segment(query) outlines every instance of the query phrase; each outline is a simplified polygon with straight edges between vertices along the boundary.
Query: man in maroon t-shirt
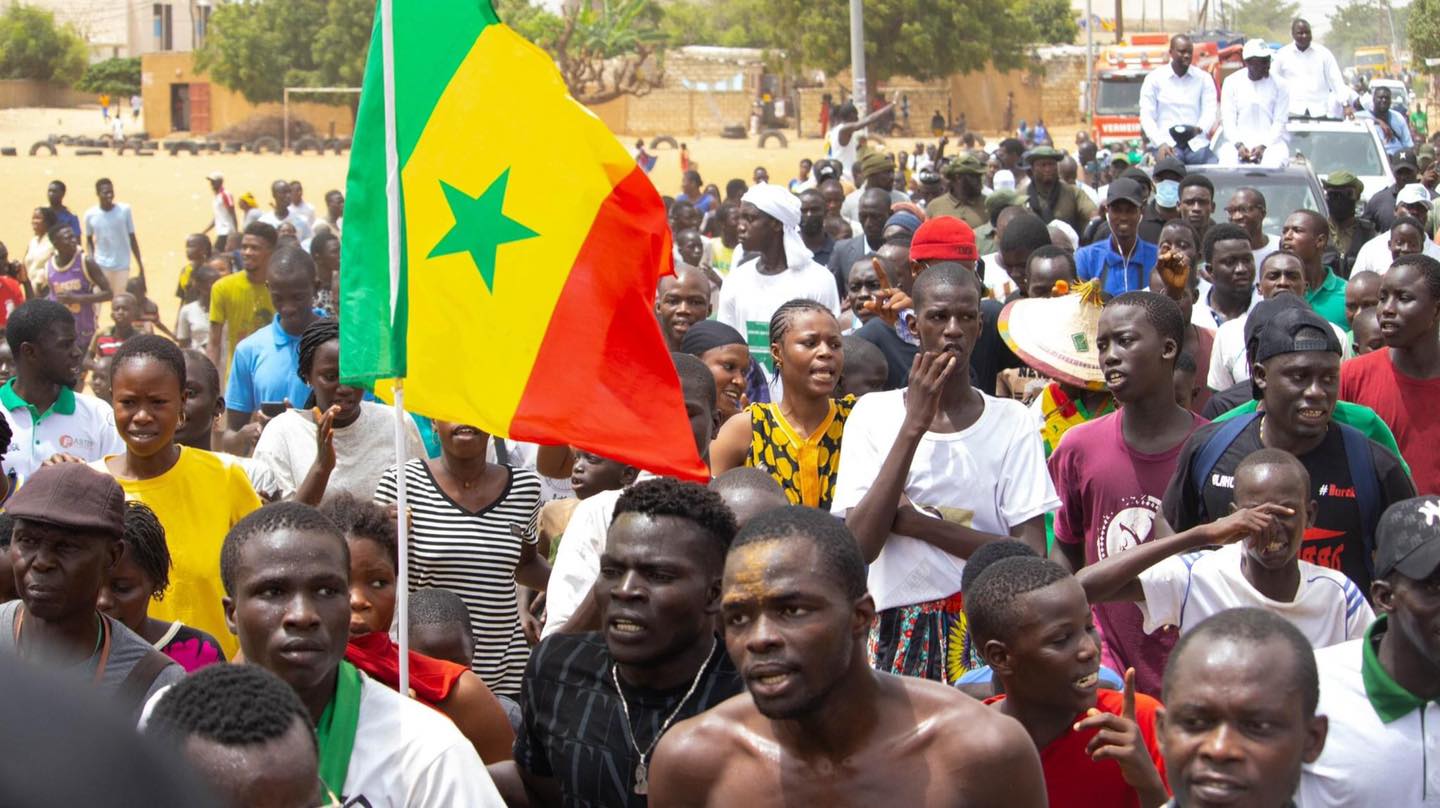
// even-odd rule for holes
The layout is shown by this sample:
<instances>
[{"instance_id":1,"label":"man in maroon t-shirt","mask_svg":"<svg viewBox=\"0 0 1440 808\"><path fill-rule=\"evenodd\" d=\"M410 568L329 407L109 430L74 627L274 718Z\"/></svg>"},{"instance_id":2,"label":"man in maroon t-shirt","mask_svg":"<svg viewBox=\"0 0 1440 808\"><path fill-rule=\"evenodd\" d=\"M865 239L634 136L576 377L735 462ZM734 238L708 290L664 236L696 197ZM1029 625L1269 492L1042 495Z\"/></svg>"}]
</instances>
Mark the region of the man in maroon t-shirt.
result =
<instances>
[{"instance_id":1,"label":"man in maroon t-shirt","mask_svg":"<svg viewBox=\"0 0 1440 808\"><path fill-rule=\"evenodd\" d=\"M1173 370L1188 326L1178 305L1166 295L1133 291L1112 299L1105 307L1099 320L1097 347L1105 382L1123 409L1068 430L1049 461L1049 469L1062 505L1056 516L1053 558L1074 571L1149 541L1156 536L1161 500L1187 437L1206 421L1176 404L1173 389ZM1172 626L1146 635L1140 610L1132 603L1107 603L1094 605L1095 619L1103 640L1103 664L1117 671L1134 667L1140 692L1158 696L1167 657L1178 635Z\"/></svg>"},{"instance_id":2,"label":"man in maroon t-shirt","mask_svg":"<svg viewBox=\"0 0 1440 808\"><path fill-rule=\"evenodd\" d=\"M1440 494L1440 398L1440 262L1423 254L1401 256L1382 278L1378 311L1381 333L1387 347L1349 361L1341 367L1340 399L1370 407L1388 424L1395 435L1402 456L1409 465L1418 494Z\"/></svg>"}]
</instances>

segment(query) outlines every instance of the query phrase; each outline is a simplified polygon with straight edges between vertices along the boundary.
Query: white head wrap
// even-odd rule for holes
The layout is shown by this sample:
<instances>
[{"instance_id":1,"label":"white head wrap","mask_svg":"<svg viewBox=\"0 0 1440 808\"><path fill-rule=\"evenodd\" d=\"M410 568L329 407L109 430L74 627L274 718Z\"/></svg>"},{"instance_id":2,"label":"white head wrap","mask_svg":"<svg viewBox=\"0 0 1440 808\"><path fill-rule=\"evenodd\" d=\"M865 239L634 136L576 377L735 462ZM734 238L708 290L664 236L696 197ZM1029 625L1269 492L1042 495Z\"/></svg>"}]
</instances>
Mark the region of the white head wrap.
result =
<instances>
[{"instance_id":1,"label":"white head wrap","mask_svg":"<svg viewBox=\"0 0 1440 808\"><path fill-rule=\"evenodd\" d=\"M787 267L796 267L813 260L813 253L805 244L799 232L800 204L796 196L780 186L766 183L753 186L747 190L741 199L742 203L750 203L767 215L777 220L782 225L783 239Z\"/></svg>"},{"instance_id":2,"label":"white head wrap","mask_svg":"<svg viewBox=\"0 0 1440 808\"><path fill-rule=\"evenodd\" d=\"M997 170L992 180L994 190L1015 190L1016 186L1016 180L1012 171L1004 169Z\"/></svg>"}]
</instances>

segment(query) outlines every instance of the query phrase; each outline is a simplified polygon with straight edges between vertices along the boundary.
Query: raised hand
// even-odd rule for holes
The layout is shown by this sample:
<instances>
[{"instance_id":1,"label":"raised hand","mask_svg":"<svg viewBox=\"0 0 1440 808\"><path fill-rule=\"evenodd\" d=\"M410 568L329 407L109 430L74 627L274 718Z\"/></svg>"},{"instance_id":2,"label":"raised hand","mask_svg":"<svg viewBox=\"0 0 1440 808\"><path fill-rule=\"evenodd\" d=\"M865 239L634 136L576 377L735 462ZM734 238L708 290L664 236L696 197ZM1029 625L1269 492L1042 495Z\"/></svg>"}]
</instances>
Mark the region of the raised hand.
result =
<instances>
[{"instance_id":1,"label":"raised hand","mask_svg":"<svg viewBox=\"0 0 1440 808\"><path fill-rule=\"evenodd\" d=\"M1217 520L1210 525L1210 539L1212 543L1221 544L1233 543L1254 536L1261 546L1271 543L1281 531L1280 519L1295 515L1294 511L1287 507L1272 503L1265 503L1253 508L1239 509L1225 517Z\"/></svg>"},{"instance_id":2,"label":"raised hand","mask_svg":"<svg viewBox=\"0 0 1440 808\"><path fill-rule=\"evenodd\" d=\"M1185 289L1191 268L1188 258L1181 252L1167 248L1159 254L1156 264L1157 269L1168 290L1180 293Z\"/></svg>"},{"instance_id":3,"label":"raised hand","mask_svg":"<svg viewBox=\"0 0 1440 808\"><path fill-rule=\"evenodd\" d=\"M317 422L317 433L316 442L317 456L316 463L323 468L333 471L336 463L336 455L333 442L334 430L333 422L340 412L340 406L333 405L322 413L318 407L312 410Z\"/></svg>"},{"instance_id":4,"label":"raised hand","mask_svg":"<svg viewBox=\"0 0 1440 808\"><path fill-rule=\"evenodd\" d=\"M917 355L913 361L909 385L906 391L906 425L923 431L928 429L938 414L943 389L957 362L956 356L949 352L924 352Z\"/></svg>"},{"instance_id":5,"label":"raised hand","mask_svg":"<svg viewBox=\"0 0 1440 808\"><path fill-rule=\"evenodd\" d=\"M1164 787L1139 728L1136 718L1135 670L1131 668L1126 671L1124 681L1122 714L1118 715L1091 708L1085 717L1073 726L1076 731L1098 730L1087 745L1087 752L1095 761L1110 760L1116 761L1126 782L1137 791L1143 805L1160 805L1167 799Z\"/></svg>"}]
</instances>

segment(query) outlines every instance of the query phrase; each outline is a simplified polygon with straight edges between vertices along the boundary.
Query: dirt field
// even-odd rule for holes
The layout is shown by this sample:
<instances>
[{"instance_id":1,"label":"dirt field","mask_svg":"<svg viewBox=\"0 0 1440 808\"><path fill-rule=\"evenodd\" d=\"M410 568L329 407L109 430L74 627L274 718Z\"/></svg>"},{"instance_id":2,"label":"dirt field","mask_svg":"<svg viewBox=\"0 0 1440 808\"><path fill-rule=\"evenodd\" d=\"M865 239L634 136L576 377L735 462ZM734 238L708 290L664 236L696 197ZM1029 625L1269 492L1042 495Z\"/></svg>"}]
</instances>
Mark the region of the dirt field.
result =
<instances>
[{"instance_id":1,"label":"dirt field","mask_svg":"<svg viewBox=\"0 0 1440 808\"><path fill-rule=\"evenodd\" d=\"M131 204L150 289L166 320L173 321L179 304L171 293L184 258L184 237L204 229L211 219L207 172L222 170L231 193L253 192L263 205L268 202L270 182L280 178L302 181L307 201L322 210L325 191L343 187L349 156L242 155L170 156L162 152L146 158L108 152L98 156L74 156L72 148L60 147L60 156L25 156L31 143L56 133L97 136L105 131L98 109L0 109L0 144L17 146L20 157L0 158L0 179L14 201L0 224L0 237L15 259L22 256L31 234L29 222L32 207L45 204L45 187L52 179L62 179L68 186L67 205L79 215L95 203L93 184L99 177L109 177L115 184L117 200ZM801 158L821 156L824 146L820 139L792 140L787 148L758 149L752 140L727 140L713 137L688 139L689 151L706 182L723 186L730 177L750 179L755 166L766 166L773 182L789 181ZM678 151L662 148L651 178L662 194L678 193L680 178ZM1056 131L1055 136L1060 143L1070 142L1074 133ZM913 148L914 141L893 141L892 148ZM633 144L633 138L621 136L622 143Z\"/></svg>"}]
</instances>

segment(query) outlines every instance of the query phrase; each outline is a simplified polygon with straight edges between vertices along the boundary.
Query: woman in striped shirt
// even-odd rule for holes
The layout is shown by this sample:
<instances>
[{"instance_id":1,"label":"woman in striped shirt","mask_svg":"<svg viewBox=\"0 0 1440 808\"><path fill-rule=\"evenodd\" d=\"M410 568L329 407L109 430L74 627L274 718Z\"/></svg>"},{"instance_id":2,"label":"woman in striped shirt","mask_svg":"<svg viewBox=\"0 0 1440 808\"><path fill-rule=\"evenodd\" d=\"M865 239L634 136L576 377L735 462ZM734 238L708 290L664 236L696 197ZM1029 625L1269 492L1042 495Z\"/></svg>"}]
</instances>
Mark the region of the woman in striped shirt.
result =
<instances>
[{"instance_id":1,"label":"woman in striped shirt","mask_svg":"<svg viewBox=\"0 0 1440 808\"><path fill-rule=\"evenodd\" d=\"M385 472L374 495L383 505L395 503L397 474L403 468L412 523L409 560L410 588L438 587L452 590L463 598L469 610L475 644L471 668L496 695L516 699L530 651L521 628L516 597L516 583L543 591L551 568L537 552L536 531L541 495L541 479L532 471L486 462L486 452L490 436L473 426L437 421L433 422L441 443L441 456L434 460L415 459Z\"/></svg>"}]
</instances>

